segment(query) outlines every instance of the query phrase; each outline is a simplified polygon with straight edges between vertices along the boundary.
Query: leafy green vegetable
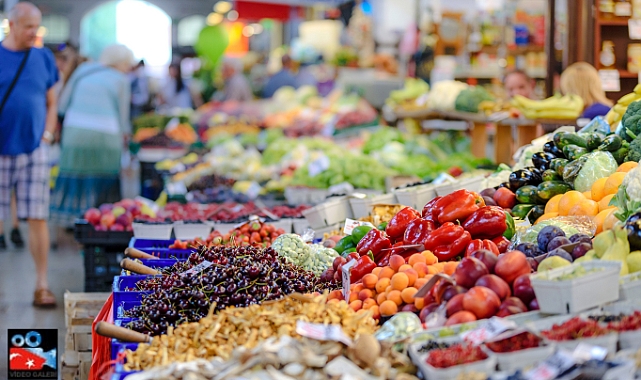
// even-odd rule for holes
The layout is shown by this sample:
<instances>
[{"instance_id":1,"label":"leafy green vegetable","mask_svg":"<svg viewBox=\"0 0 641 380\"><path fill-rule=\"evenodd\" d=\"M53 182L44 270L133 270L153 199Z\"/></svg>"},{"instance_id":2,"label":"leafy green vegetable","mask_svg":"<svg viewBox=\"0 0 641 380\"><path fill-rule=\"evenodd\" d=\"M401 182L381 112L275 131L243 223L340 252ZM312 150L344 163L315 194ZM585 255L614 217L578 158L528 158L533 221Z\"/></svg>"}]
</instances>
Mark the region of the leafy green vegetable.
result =
<instances>
[{"instance_id":1,"label":"leafy green vegetable","mask_svg":"<svg viewBox=\"0 0 641 380\"><path fill-rule=\"evenodd\" d=\"M465 112L478 113L478 105L483 101L489 101L494 99L483 87L479 86L472 86L465 89L460 92L456 98L455 105L455 110Z\"/></svg>"},{"instance_id":2,"label":"leafy green vegetable","mask_svg":"<svg viewBox=\"0 0 641 380\"><path fill-rule=\"evenodd\" d=\"M633 141L636 137L641 134L641 101L635 101L628 105L628 107L621 120L622 126L618 132L619 136L629 142Z\"/></svg>"},{"instance_id":3,"label":"leafy green vegetable","mask_svg":"<svg viewBox=\"0 0 641 380\"><path fill-rule=\"evenodd\" d=\"M632 161L637 162L641 161L641 136L639 136L633 140L630 144L629 147L629 151L625 159L625 161Z\"/></svg>"},{"instance_id":4,"label":"leafy green vegetable","mask_svg":"<svg viewBox=\"0 0 641 380\"><path fill-rule=\"evenodd\" d=\"M574 181L574 186L575 190L582 192L588 191L592 188L592 184L597 180L601 178L607 177L616 172L618 165L610 152L599 151L595 151L586 155L588 157L586 161L583 165L578 175Z\"/></svg>"}]
</instances>

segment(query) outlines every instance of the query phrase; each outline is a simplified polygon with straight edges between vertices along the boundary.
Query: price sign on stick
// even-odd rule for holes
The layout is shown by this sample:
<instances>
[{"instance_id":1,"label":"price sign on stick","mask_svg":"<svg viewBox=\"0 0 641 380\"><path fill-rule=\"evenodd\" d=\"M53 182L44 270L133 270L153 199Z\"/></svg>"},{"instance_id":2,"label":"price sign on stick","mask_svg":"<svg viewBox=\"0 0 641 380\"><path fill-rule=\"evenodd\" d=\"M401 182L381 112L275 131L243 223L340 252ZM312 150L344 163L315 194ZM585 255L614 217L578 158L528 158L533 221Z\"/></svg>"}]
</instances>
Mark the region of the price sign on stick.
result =
<instances>
[{"instance_id":1,"label":"price sign on stick","mask_svg":"<svg viewBox=\"0 0 641 380\"><path fill-rule=\"evenodd\" d=\"M351 268L356 265L357 261L358 260L353 260L348 263L342 266L342 272L343 295L346 302L349 302L350 292L351 281L350 276Z\"/></svg>"}]
</instances>

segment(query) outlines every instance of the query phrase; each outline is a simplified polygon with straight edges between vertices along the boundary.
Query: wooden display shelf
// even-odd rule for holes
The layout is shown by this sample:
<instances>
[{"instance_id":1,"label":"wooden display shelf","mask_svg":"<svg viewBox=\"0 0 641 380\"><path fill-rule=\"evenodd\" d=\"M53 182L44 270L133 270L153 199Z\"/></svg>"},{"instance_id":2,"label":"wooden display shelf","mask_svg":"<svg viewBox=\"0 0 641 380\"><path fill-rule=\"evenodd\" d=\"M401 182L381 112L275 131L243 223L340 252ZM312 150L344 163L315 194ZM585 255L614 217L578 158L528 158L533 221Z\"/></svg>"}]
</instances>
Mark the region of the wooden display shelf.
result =
<instances>
[{"instance_id":1,"label":"wooden display shelf","mask_svg":"<svg viewBox=\"0 0 641 380\"><path fill-rule=\"evenodd\" d=\"M630 71L618 69L620 78L625 79L636 78L634 79L638 78L639 74L639 73L630 72Z\"/></svg>"},{"instance_id":2,"label":"wooden display shelf","mask_svg":"<svg viewBox=\"0 0 641 380\"><path fill-rule=\"evenodd\" d=\"M628 22L629 18L596 18L596 23L601 26L628 26Z\"/></svg>"}]
</instances>

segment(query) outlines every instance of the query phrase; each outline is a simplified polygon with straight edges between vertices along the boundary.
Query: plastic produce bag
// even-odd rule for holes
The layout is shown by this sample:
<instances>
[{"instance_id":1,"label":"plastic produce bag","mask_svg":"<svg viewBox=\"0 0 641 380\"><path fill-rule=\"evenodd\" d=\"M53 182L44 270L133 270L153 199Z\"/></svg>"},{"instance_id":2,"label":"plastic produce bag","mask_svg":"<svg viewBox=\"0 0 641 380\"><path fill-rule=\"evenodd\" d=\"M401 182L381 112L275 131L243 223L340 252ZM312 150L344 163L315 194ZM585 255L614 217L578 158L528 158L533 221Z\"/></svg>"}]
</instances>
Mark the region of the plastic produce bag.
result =
<instances>
[{"instance_id":1,"label":"plastic produce bag","mask_svg":"<svg viewBox=\"0 0 641 380\"><path fill-rule=\"evenodd\" d=\"M601 178L607 177L616 172L618 165L616 161L610 152L600 151L595 151L580 158L587 157L578 174L574 181L574 187L576 191L583 192L590 190L594 182Z\"/></svg>"},{"instance_id":2,"label":"plastic produce bag","mask_svg":"<svg viewBox=\"0 0 641 380\"><path fill-rule=\"evenodd\" d=\"M544 227L552 225L558 227L565 232L566 236L571 236L578 233L585 234L592 237L596 231L596 226L590 217L586 216L561 216L543 221L531 227L518 229L512 240L512 249L521 243L530 243L537 244L537 237L539 233Z\"/></svg>"},{"instance_id":3,"label":"plastic produce bag","mask_svg":"<svg viewBox=\"0 0 641 380\"><path fill-rule=\"evenodd\" d=\"M405 339L418 332L422 331L422 325L420 319L416 314L409 312L402 312L395 315L389 320L383 324L383 325L374 335L378 340L391 342L394 343Z\"/></svg>"},{"instance_id":4,"label":"plastic produce bag","mask_svg":"<svg viewBox=\"0 0 641 380\"><path fill-rule=\"evenodd\" d=\"M579 132L584 133L596 132L600 132L606 135L610 133L610 126L605 120L603 116L597 116L590 121L587 125L582 128Z\"/></svg>"}]
</instances>

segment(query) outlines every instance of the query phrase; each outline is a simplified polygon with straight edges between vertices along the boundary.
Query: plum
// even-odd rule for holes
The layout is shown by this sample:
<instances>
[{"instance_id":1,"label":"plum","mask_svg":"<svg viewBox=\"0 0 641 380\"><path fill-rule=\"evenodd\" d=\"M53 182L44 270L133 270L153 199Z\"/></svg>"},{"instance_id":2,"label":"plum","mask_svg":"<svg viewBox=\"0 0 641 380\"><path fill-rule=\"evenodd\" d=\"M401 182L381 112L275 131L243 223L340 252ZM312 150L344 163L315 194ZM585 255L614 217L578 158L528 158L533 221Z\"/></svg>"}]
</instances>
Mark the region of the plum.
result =
<instances>
[{"instance_id":1,"label":"plum","mask_svg":"<svg viewBox=\"0 0 641 380\"><path fill-rule=\"evenodd\" d=\"M548 257L555 256L559 256L565 259L570 262L573 262L573 257L568 252L561 248L558 248L548 253Z\"/></svg>"},{"instance_id":2,"label":"plum","mask_svg":"<svg viewBox=\"0 0 641 380\"><path fill-rule=\"evenodd\" d=\"M540 231L537 237L537 241L539 249L544 252L547 250L547 246L551 240L558 236L562 236L565 237L565 233L559 227L553 226L546 226Z\"/></svg>"},{"instance_id":3,"label":"plum","mask_svg":"<svg viewBox=\"0 0 641 380\"><path fill-rule=\"evenodd\" d=\"M575 243L579 242L592 243L592 241L591 237L585 234L578 233L573 235L569 238L570 242Z\"/></svg>"},{"instance_id":4,"label":"plum","mask_svg":"<svg viewBox=\"0 0 641 380\"><path fill-rule=\"evenodd\" d=\"M588 243L584 242L580 242L573 250L572 252L572 256L575 260L576 259L585 255L588 251L592 249L592 245Z\"/></svg>"},{"instance_id":5,"label":"plum","mask_svg":"<svg viewBox=\"0 0 641 380\"><path fill-rule=\"evenodd\" d=\"M514 249L522 252L528 257L535 257L542 253L538 250L538 246L532 243L526 243L528 242L524 243L519 243Z\"/></svg>"},{"instance_id":6,"label":"plum","mask_svg":"<svg viewBox=\"0 0 641 380\"><path fill-rule=\"evenodd\" d=\"M564 245L571 244L570 240L568 239L564 236L557 236L548 243L547 248L547 252L553 251L554 250Z\"/></svg>"}]
</instances>

